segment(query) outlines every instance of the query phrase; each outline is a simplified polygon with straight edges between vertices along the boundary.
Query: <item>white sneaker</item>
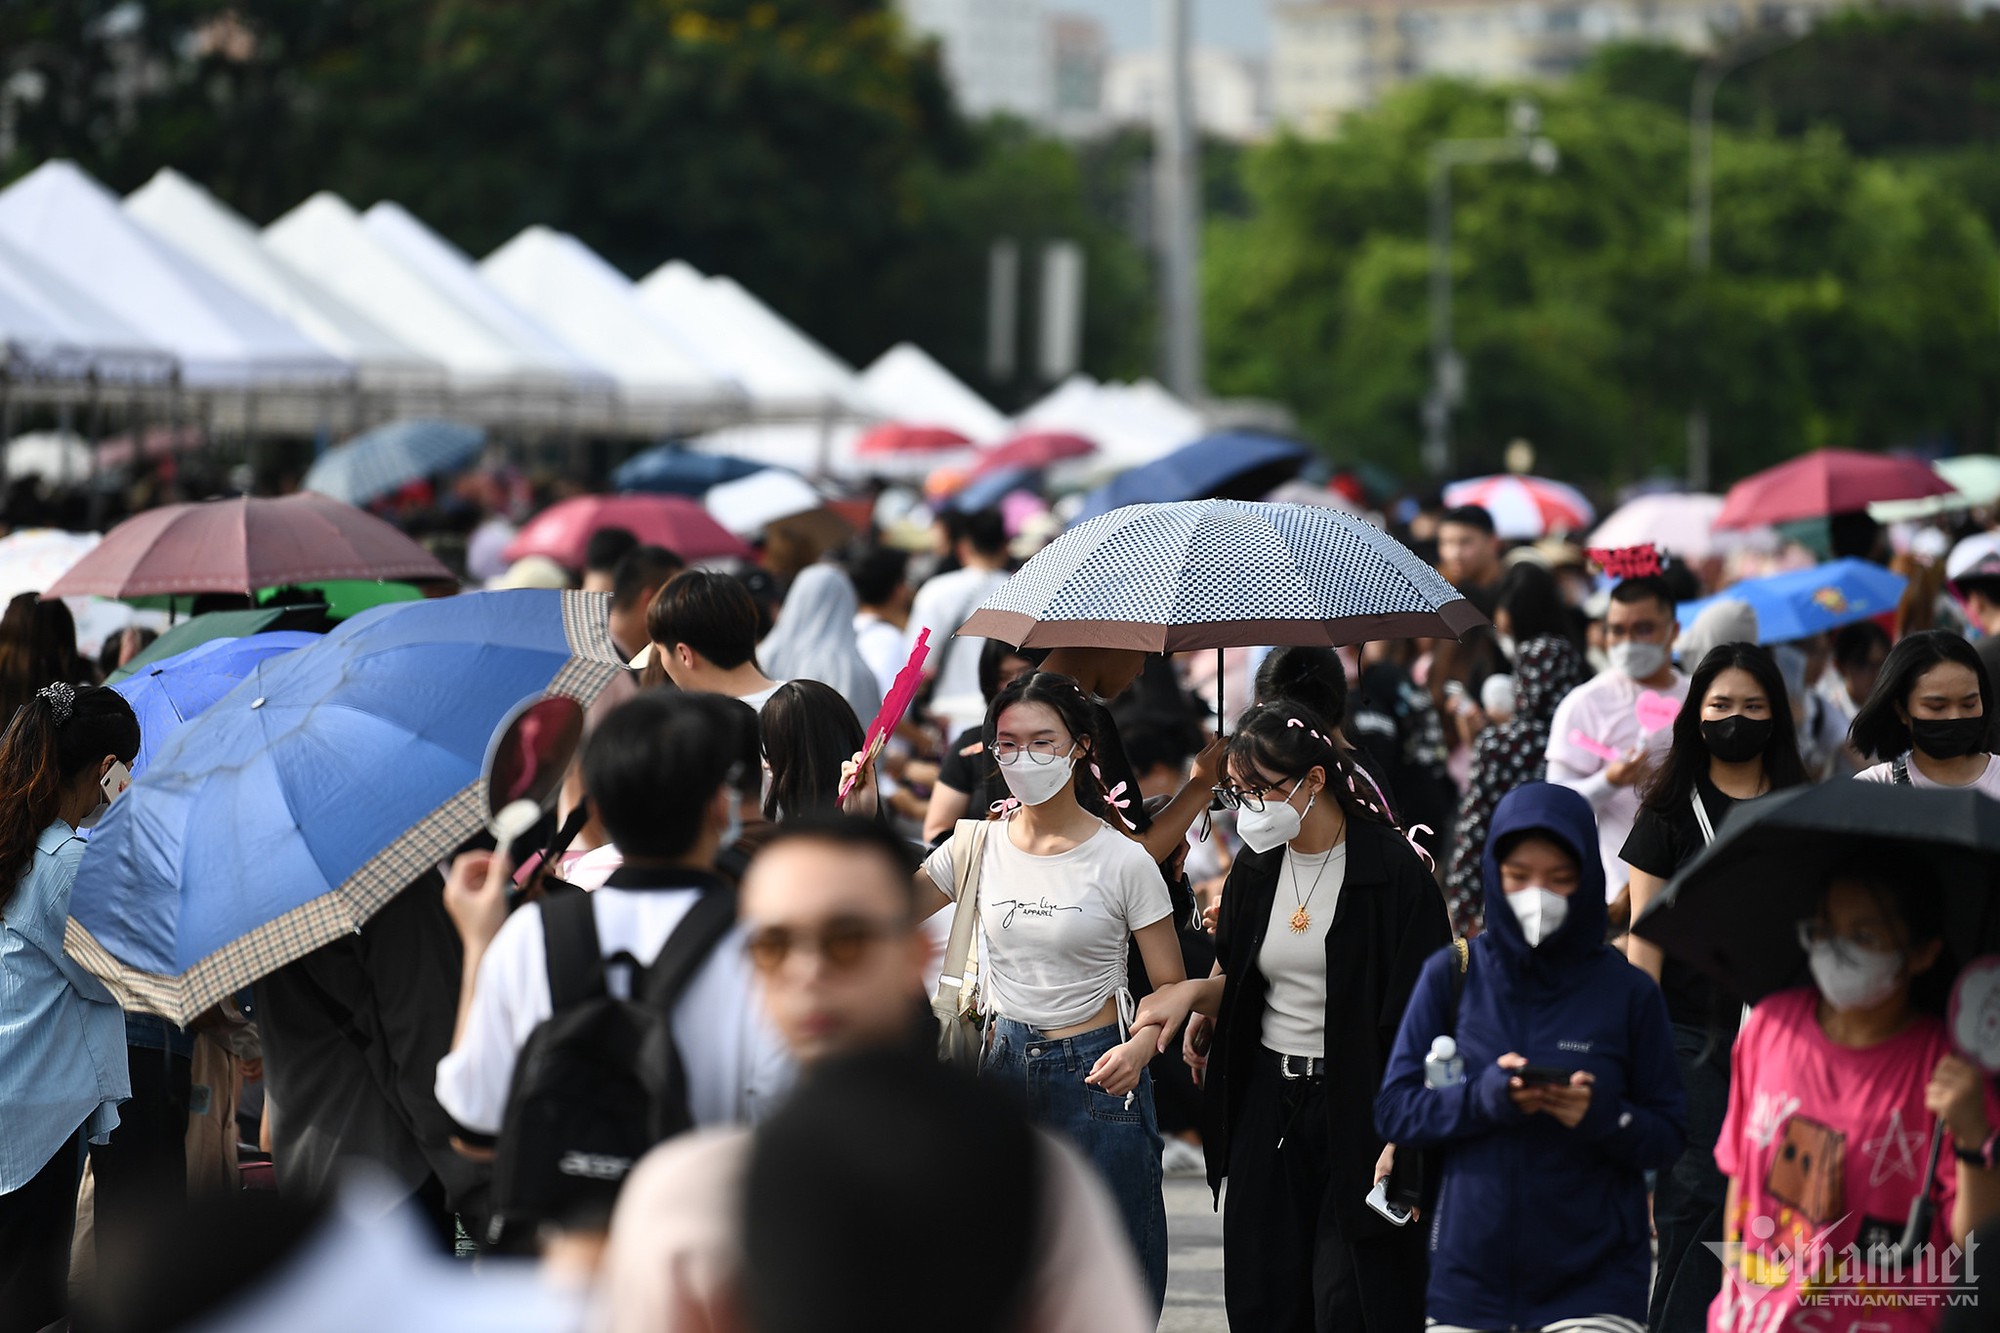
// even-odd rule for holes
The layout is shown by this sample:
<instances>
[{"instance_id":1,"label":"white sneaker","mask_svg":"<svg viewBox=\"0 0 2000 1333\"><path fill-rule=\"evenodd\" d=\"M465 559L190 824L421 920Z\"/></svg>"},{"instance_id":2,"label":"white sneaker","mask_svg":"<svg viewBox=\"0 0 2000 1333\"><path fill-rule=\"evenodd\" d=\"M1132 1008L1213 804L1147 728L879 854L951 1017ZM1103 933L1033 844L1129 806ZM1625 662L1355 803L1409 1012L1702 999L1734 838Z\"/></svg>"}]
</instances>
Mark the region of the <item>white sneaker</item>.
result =
<instances>
[{"instance_id":1,"label":"white sneaker","mask_svg":"<svg viewBox=\"0 0 2000 1333\"><path fill-rule=\"evenodd\" d=\"M1206 1175L1206 1163L1202 1149L1179 1138L1168 1138L1165 1143L1162 1162L1164 1175L1171 1177L1197 1177Z\"/></svg>"}]
</instances>

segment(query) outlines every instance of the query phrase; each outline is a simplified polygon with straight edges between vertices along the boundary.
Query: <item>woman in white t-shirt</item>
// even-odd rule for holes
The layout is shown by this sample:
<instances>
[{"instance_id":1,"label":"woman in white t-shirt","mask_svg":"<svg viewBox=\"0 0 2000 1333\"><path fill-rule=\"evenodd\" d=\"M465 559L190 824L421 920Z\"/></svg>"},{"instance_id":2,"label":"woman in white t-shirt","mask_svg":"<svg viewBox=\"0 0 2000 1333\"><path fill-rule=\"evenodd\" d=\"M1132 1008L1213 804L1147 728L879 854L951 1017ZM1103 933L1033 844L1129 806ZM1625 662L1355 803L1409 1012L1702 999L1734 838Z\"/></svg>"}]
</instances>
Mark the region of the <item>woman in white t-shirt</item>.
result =
<instances>
[{"instance_id":1,"label":"woman in white t-shirt","mask_svg":"<svg viewBox=\"0 0 2000 1333\"><path fill-rule=\"evenodd\" d=\"M1971 787L2000 800L2000 763L1993 759L2000 746L1992 684L1974 648L1960 636L1944 631L1927 631L1904 637L1885 660L1875 689L1854 718L1848 742L1858 753L1880 762L1856 775L1859 780L1929 787Z\"/></svg>"},{"instance_id":2,"label":"woman in white t-shirt","mask_svg":"<svg viewBox=\"0 0 2000 1333\"><path fill-rule=\"evenodd\" d=\"M981 1006L993 1025L981 1074L1022 1094L1038 1122L1066 1136L1090 1159L1111 1190L1146 1274L1156 1312L1164 1302L1167 1250L1160 1140L1147 1064L1157 1048L1159 1028L1129 1029L1133 1004L1127 985L1128 942L1135 940L1155 986L1176 983L1186 976L1165 883L1144 847L1108 824L1105 792L1093 769L1090 702L1072 678L1041 671L1015 681L994 700L987 715L985 739L1014 800L986 839L978 884ZM950 839L929 856L916 878L935 911L949 902L956 882Z\"/></svg>"}]
</instances>

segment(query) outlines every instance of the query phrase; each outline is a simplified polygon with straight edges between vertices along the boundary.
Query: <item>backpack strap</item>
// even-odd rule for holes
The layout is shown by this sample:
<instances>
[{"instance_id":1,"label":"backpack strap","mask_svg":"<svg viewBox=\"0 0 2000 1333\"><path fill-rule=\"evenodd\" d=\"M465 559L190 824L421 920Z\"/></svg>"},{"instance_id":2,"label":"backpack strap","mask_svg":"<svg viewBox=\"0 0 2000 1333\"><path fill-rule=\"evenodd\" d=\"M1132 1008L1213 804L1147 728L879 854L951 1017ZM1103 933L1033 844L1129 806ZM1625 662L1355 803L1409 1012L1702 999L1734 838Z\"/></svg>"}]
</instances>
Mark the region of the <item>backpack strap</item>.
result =
<instances>
[{"instance_id":1,"label":"backpack strap","mask_svg":"<svg viewBox=\"0 0 2000 1333\"><path fill-rule=\"evenodd\" d=\"M546 961L553 1012L558 1013L577 1004L606 994L605 969L590 895L579 892L546 896L539 905L543 923Z\"/></svg>"},{"instance_id":2,"label":"backpack strap","mask_svg":"<svg viewBox=\"0 0 2000 1333\"><path fill-rule=\"evenodd\" d=\"M1896 757L1892 762L1892 785L1913 785L1909 770L1908 757L1905 755Z\"/></svg>"},{"instance_id":3,"label":"backpack strap","mask_svg":"<svg viewBox=\"0 0 2000 1333\"><path fill-rule=\"evenodd\" d=\"M738 894L734 888L712 887L704 889L669 937L635 989L644 1005L657 1011L670 1011L691 979L738 920Z\"/></svg>"}]
</instances>

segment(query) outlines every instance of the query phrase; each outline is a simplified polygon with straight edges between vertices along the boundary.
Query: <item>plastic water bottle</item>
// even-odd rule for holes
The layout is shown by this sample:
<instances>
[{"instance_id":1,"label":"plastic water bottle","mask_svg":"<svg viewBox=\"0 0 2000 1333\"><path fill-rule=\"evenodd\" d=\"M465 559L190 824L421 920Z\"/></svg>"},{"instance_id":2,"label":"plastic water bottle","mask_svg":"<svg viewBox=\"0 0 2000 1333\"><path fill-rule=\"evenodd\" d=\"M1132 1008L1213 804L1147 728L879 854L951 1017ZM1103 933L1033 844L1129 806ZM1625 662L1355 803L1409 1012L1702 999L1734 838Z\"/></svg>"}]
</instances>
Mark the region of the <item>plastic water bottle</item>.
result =
<instances>
[{"instance_id":1,"label":"plastic water bottle","mask_svg":"<svg viewBox=\"0 0 2000 1333\"><path fill-rule=\"evenodd\" d=\"M1449 1088L1461 1084L1464 1078L1464 1065L1454 1038L1448 1035L1440 1035L1434 1040L1424 1065L1426 1086L1433 1089Z\"/></svg>"}]
</instances>

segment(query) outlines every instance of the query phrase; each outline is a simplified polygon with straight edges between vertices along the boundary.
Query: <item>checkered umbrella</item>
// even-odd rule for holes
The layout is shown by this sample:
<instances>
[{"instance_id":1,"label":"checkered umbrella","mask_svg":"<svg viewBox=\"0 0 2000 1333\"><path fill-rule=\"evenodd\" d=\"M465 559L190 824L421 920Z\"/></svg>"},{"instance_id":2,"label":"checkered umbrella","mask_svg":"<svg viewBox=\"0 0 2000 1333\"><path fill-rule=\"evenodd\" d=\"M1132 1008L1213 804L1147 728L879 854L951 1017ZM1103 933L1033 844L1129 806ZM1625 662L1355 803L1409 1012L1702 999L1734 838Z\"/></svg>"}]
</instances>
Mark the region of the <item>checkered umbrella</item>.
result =
<instances>
[{"instance_id":1,"label":"checkered umbrella","mask_svg":"<svg viewBox=\"0 0 2000 1333\"><path fill-rule=\"evenodd\" d=\"M1364 520L1334 509L1225 500L1130 505L1072 528L1036 555L972 615L959 632L1032 647L1095 646L1157 651L1281 644L1340 645L1387 638L1459 636L1488 622L1462 595L1412 552Z\"/></svg>"},{"instance_id":2,"label":"checkered umbrella","mask_svg":"<svg viewBox=\"0 0 2000 1333\"><path fill-rule=\"evenodd\" d=\"M485 443L484 429L447 420L408 419L394 422L367 432L326 451L306 473L302 488L358 505L394 492L412 482L435 474L457 470L477 456Z\"/></svg>"},{"instance_id":3,"label":"checkered umbrella","mask_svg":"<svg viewBox=\"0 0 2000 1333\"><path fill-rule=\"evenodd\" d=\"M487 813L480 772L493 730L522 699L552 692L591 702L622 666L609 637L607 596L524 589L383 606L354 617L317 642L252 666L242 683L165 739L148 768L107 812L81 861L72 892L66 951L110 988L126 1008L156 1012L183 1024L242 986L356 928L481 827Z\"/></svg>"}]
</instances>

